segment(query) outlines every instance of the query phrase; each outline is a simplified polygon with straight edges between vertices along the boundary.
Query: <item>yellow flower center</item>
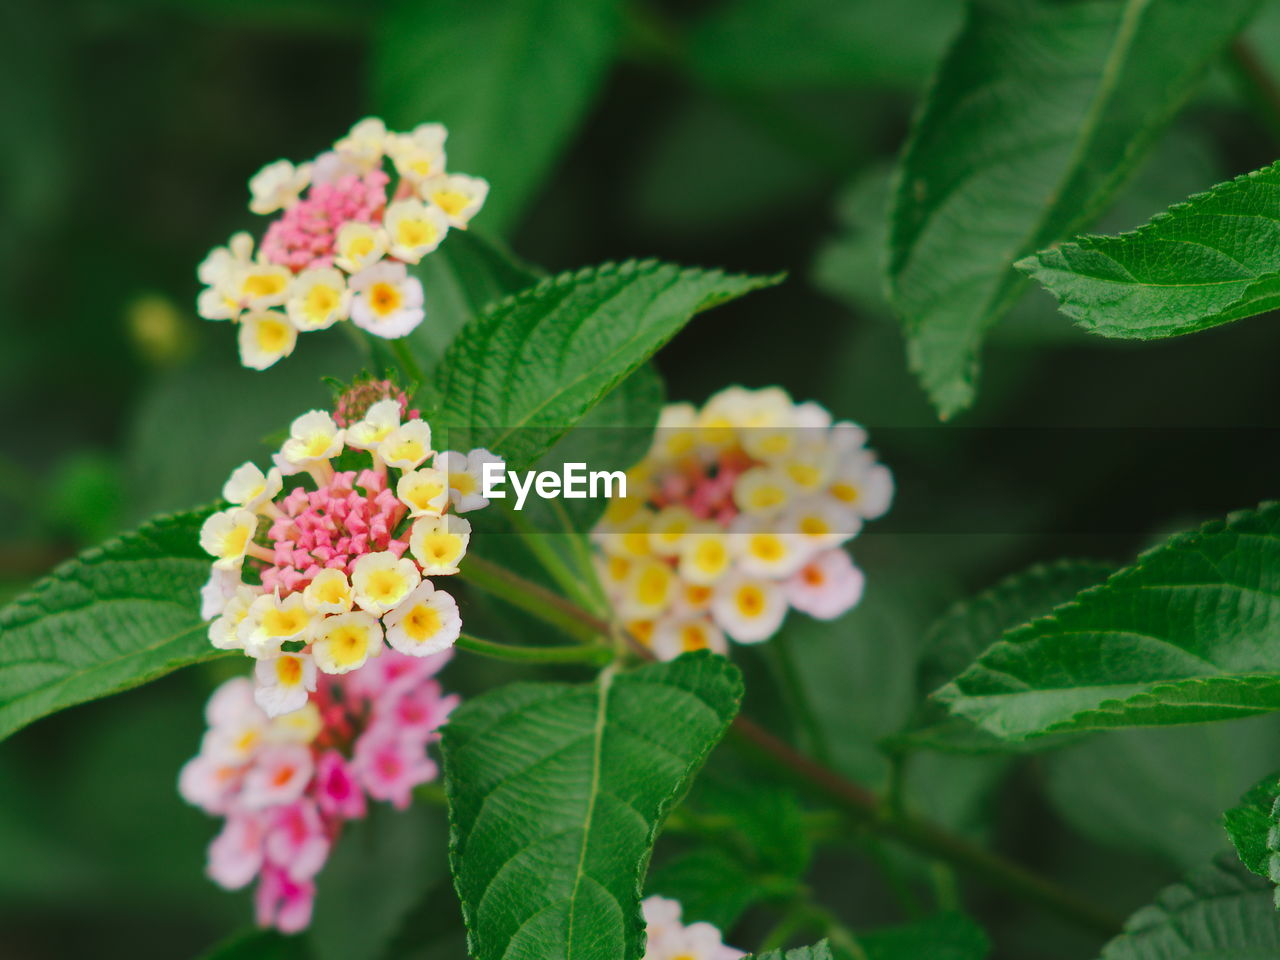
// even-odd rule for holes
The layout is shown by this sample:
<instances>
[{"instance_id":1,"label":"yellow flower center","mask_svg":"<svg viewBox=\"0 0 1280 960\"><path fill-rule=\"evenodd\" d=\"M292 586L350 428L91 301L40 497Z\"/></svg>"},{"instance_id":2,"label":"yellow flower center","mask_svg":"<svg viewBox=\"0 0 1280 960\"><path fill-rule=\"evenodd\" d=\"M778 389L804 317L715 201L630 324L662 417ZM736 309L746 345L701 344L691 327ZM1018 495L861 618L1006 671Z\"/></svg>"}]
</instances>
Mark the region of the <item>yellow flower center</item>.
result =
<instances>
[{"instance_id":1,"label":"yellow flower center","mask_svg":"<svg viewBox=\"0 0 1280 960\"><path fill-rule=\"evenodd\" d=\"M276 661L277 682L283 686L296 686L301 682L303 671L301 662L294 657L279 657Z\"/></svg>"},{"instance_id":2,"label":"yellow flower center","mask_svg":"<svg viewBox=\"0 0 1280 960\"><path fill-rule=\"evenodd\" d=\"M437 230L431 222L424 219L414 219L406 218L399 221L397 227L397 236L399 245L413 249L414 248L428 246L435 242L437 238Z\"/></svg>"},{"instance_id":3,"label":"yellow flower center","mask_svg":"<svg viewBox=\"0 0 1280 960\"><path fill-rule=\"evenodd\" d=\"M257 329L257 337L259 348L263 351L269 353L276 353L284 350L288 343L289 328L285 323L272 320L259 322Z\"/></svg>"},{"instance_id":4,"label":"yellow flower center","mask_svg":"<svg viewBox=\"0 0 1280 960\"><path fill-rule=\"evenodd\" d=\"M245 278L242 288L243 294L251 298L274 296L282 292L288 283L286 277L279 273L272 272L270 273L250 274Z\"/></svg>"},{"instance_id":5,"label":"yellow flower center","mask_svg":"<svg viewBox=\"0 0 1280 960\"><path fill-rule=\"evenodd\" d=\"M421 643L431 638L441 630L442 622L439 614L435 609L424 604L419 604L404 618L403 625L406 633L416 642Z\"/></svg>"},{"instance_id":6,"label":"yellow flower center","mask_svg":"<svg viewBox=\"0 0 1280 960\"><path fill-rule=\"evenodd\" d=\"M457 191L443 190L435 192L432 196L433 201L449 216L458 216L468 204L470 199L467 195Z\"/></svg>"},{"instance_id":7,"label":"yellow flower center","mask_svg":"<svg viewBox=\"0 0 1280 960\"><path fill-rule=\"evenodd\" d=\"M378 282L373 285L369 292L369 301L374 311L384 318L398 310L402 304L403 298L396 286L386 282Z\"/></svg>"}]
</instances>

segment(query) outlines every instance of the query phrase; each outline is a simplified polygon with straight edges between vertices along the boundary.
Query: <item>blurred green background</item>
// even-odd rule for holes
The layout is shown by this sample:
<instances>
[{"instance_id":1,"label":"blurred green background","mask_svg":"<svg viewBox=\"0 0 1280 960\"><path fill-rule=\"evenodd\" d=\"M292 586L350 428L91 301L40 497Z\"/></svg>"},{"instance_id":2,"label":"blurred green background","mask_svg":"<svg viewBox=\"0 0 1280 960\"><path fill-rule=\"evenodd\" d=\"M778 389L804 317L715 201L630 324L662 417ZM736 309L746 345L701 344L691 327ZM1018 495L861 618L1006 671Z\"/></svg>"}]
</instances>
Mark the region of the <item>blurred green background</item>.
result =
<instances>
[{"instance_id":1,"label":"blurred green background","mask_svg":"<svg viewBox=\"0 0 1280 960\"><path fill-rule=\"evenodd\" d=\"M1274 490L1280 329L1266 319L1152 345L1109 343L1079 333L1034 289L990 338L979 404L953 424L940 426L905 367L901 338L881 293L880 260L888 175L922 87L963 14L960 0L726 0L722 2L277 0L19 0L0 9L0 400L9 418L0 455L0 597L9 598L65 556L158 512L212 501L231 465L266 452L261 440L328 396L319 376L351 374L361 362L341 335L311 335L268 376L240 370L229 328L195 318L195 264L235 229L262 227L247 211L247 178L270 159L312 157L362 116L377 112L399 128L434 119L451 125L450 166L494 180L494 199L474 227L551 271L638 255L759 272L789 271L788 283L697 319L657 360L672 399L700 401L721 386L778 384L865 424L901 486L894 512L853 545L870 581L865 604L834 627L792 620L787 639L838 768L876 786L887 776L875 742L903 726L920 702L917 669L929 623L952 602L1034 562L1071 554L1119 563L1159 535L1255 502ZM224 662L47 719L0 746L0 956L13 960L77 957L194 957L249 923L248 897L220 892L200 872L214 823L176 797L177 768L197 747L206 692L237 667ZM1018 761L920 756L906 770L906 802L1126 911L1226 844L1215 817L1280 758L1280 724L1266 719L1201 729L1119 734ZM381 815L348 840L322 876L314 953L322 958L462 957L459 913L444 870L443 811L425 802L406 815ZM1223 61L1101 225L1125 230L1185 195L1274 159L1280 146L1233 62ZM818 899L858 931L905 919L878 872L886 862L927 900L936 867L839 830L807 874ZM964 887L964 899L1010 958L1090 957L1095 944L980 888ZM744 652L753 714L784 725L767 653ZM445 673L448 686L473 694L513 675L504 668L458 661ZM1269 4L1249 36L1269 67L1280 68L1280 4ZM772 918L767 904L747 914L726 939L753 948ZM731 778L744 759L719 751L709 778ZM478 611L499 629L528 629L503 610ZM659 844L659 868L688 845L678 835ZM550 81L532 72L550 60L563 67Z\"/></svg>"}]
</instances>

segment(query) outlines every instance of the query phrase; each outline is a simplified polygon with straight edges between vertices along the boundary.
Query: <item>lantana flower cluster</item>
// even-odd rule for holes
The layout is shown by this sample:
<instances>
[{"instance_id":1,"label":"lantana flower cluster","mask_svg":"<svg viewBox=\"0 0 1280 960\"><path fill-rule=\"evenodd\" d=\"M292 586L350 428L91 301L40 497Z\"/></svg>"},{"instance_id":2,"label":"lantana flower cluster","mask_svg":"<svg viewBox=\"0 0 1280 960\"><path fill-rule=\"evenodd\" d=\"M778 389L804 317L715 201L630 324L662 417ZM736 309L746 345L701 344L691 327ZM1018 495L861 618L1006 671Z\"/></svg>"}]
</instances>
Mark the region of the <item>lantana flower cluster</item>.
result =
<instances>
[{"instance_id":1,"label":"lantana flower cluster","mask_svg":"<svg viewBox=\"0 0 1280 960\"><path fill-rule=\"evenodd\" d=\"M246 677L229 680L216 690L206 705L207 730L198 753L180 772L179 790L186 801L227 821L208 849L207 873L225 889L241 889L256 880L255 909L257 924L291 934L310 925L317 878L346 822L364 817L370 801L387 801L401 810L410 804L413 787L435 779L439 770L426 751L458 699L444 694L434 675L452 653L448 651L425 658L389 652L372 668L345 676L322 676L302 708L272 719L256 702L253 685Z\"/></svg>"},{"instance_id":2,"label":"lantana flower cluster","mask_svg":"<svg viewBox=\"0 0 1280 960\"><path fill-rule=\"evenodd\" d=\"M248 367L264 370L294 351L298 334L325 329L346 318L378 337L397 338L406 335L425 319L423 286L407 269L440 246L450 229L465 229L487 198L488 184L482 179L446 171L445 126L426 123L407 133L390 132L378 118L366 118L313 161L296 165L284 159L266 165L249 181L252 213L274 216L257 248L249 232L236 233L226 246L214 248L197 269L205 287L196 304L200 317L237 323L241 362Z\"/></svg>"},{"instance_id":3,"label":"lantana flower cluster","mask_svg":"<svg viewBox=\"0 0 1280 960\"><path fill-rule=\"evenodd\" d=\"M640 904L646 923L647 945L642 960L737 960L746 956L744 952L724 944L721 932L712 924L701 922L686 925L681 922L682 906L678 901L658 896L650 896Z\"/></svg>"},{"instance_id":4,"label":"lantana flower cluster","mask_svg":"<svg viewBox=\"0 0 1280 960\"><path fill-rule=\"evenodd\" d=\"M410 657L426 657L451 647L461 633L457 601L430 578L455 575L470 543L471 523L459 515L489 504L480 494L483 463L499 460L487 451L433 452L430 427L399 397L388 397L353 413L349 400L338 407L360 419L337 421L326 412L313 410L297 418L267 473L248 462L233 471L222 492L232 506L211 515L203 525L199 543L214 558L212 576L201 594L210 642L219 649L239 649L255 659L256 703L271 717L303 708L321 676L354 672L382 653L385 644Z\"/></svg>"},{"instance_id":5,"label":"lantana flower cluster","mask_svg":"<svg viewBox=\"0 0 1280 960\"><path fill-rule=\"evenodd\" d=\"M795 403L782 388L751 390L733 386L713 396L701 409L687 403L668 405L662 413L650 453L628 473L627 498L613 500L591 536L601 551L599 570L609 598L628 631L664 660L697 648L726 653L728 640L758 644L775 634L791 608L821 619L835 619L859 602L865 579L843 546L860 532L863 522L886 513L893 495L892 474L866 445L867 433L854 423L836 421L817 403Z\"/></svg>"}]
</instances>

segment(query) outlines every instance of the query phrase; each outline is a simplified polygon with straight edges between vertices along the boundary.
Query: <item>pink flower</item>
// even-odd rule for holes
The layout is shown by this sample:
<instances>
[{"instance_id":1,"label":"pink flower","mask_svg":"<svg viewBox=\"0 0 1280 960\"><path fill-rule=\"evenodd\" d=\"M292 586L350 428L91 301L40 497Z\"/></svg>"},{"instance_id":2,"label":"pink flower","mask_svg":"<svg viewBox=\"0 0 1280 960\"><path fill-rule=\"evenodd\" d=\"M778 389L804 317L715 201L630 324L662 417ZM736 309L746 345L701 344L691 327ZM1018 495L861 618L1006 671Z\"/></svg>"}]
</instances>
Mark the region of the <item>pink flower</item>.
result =
<instances>
[{"instance_id":1,"label":"pink flower","mask_svg":"<svg viewBox=\"0 0 1280 960\"><path fill-rule=\"evenodd\" d=\"M419 744L427 744L460 700L457 696L442 697L438 681L430 680L419 686L412 688L395 698L385 698L375 705L375 724L384 721L400 731L402 736Z\"/></svg>"},{"instance_id":2,"label":"pink flower","mask_svg":"<svg viewBox=\"0 0 1280 960\"><path fill-rule=\"evenodd\" d=\"M265 846L267 858L272 864L283 867L294 881L309 880L317 874L327 859L330 848L330 841L315 803L306 798L296 803L274 810L270 828L266 835Z\"/></svg>"},{"instance_id":3,"label":"pink flower","mask_svg":"<svg viewBox=\"0 0 1280 960\"><path fill-rule=\"evenodd\" d=\"M284 933L297 933L309 925L312 913L316 888L312 881L296 881L291 879L287 871L269 863L264 869L255 897L256 921L260 927L268 928L273 927Z\"/></svg>"},{"instance_id":4,"label":"pink flower","mask_svg":"<svg viewBox=\"0 0 1280 960\"><path fill-rule=\"evenodd\" d=\"M437 774L436 764L424 753L421 745L400 737L394 728L379 725L369 729L356 743L353 767L367 793L375 799L389 801L399 809L406 809L410 803L412 790L417 785L432 780Z\"/></svg>"},{"instance_id":5,"label":"pink flower","mask_svg":"<svg viewBox=\"0 0 1280 960\"><path fill-rule=\"evenodd\" d=\"M296 273L306 268L332 265L336 235L343 224L350 222L377 222L386 203L386 187L390 178L382 171L374 171L362 177L348 174L334 181L313 184L306 197L288 209L268 227L262 242L262 252L268 261L288 267Z\"/></svg>"},{"instance_id":6,"label":"pink flower","mask_svg":"<svg viewBox=\"0 0 1280 960\"><path fill-rule=\"evenodd\" d=\"M821 553L789 578L786 584L787 599L793 607L818 619L830 620L840 616L857 604L861 597L865 581L864 575L843 549L833 549Z\"/></svg>"},{"instance_id":7,"label":"pink flower","mask_svg":"<svg viewBox=\"0 0 1280 960\"><path fill-rule=\"evenodd\" d=\"M208 754L200 754L188 761L179 773L179 792L185 801L212 814L222 814L227 812L231 799L238 793L243 771L242 766L226 762Z\"/></svg>"},{"instance_id":8,"label":"pink flower","mask_svg":"<svg viewBox=\"0 0 1280 960\"><path fill-rule=\"evenodd\" d=\"M257 813L236 813L228 818L222 830L209 846L207 873L218 885L231 890L240 889L252 881L262 867L264 859L263 843L265 834L263 822Z\"/></svg>"},{"instance_id":9,"label":"pink flower","mask_svg":"<svg viewBox=\"0 0 1280 960\"><path fill-rule=\"evenodd\" d=\"M259 808L291 803L301 796L312 776L314 767L311 752L304 746L293 744L268 746L260 752L245 777L240 801L248 808Z\"/></svg>"},{"instance_id":10,"label":"pink flower","mask_svg":"<svg viewBox=\"0 0 1280 960\"><path fill-rule=\"evenodd\" d=\"M327 815L349 820L363 818L366 812L366 803L364 794L352 775L347 763L337 751L329 750L320 755L316 765L315 797L320 811Z\"/></svg>"}]
</instances>

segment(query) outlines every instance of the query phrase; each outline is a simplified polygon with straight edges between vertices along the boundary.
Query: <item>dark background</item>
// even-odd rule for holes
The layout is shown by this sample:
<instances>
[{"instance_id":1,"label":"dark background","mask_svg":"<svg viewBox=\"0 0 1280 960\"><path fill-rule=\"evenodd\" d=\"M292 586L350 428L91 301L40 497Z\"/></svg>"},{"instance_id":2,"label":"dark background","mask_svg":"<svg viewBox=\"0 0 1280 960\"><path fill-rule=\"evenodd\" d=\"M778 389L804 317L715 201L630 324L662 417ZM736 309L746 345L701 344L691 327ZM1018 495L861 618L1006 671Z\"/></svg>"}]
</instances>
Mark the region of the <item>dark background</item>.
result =
<instances>
[{"instance_id":1,"label":"dark background","mask_svg":"<svg viewBox=\"0 0 1280 960\"><path fill-rule=\"evenodd\" d=\"M788 639L843 771L878 786L886 773L873 742L902 726L917 704L916 666L928 623L952 602L1034 562L1075 555L1120 562L1164 534L1255 503L1275 490L1280 330L1268 316L1182 339L1146 344L1105 342L1077 331L1034 289L990 338L978 405L954 423L940 426L906 369L900 335L880 292L880 241L888 171L934 60L961 19L954 0L729 0L723 3L632 4L621 23L620 57L506 240L517 254L552 271L634 256L789 275L787 283L699 318L658 357L672 399L700 401L726 384L779 385L866 425L901 488L893 511L853 545L870 582L864 606L833 628L792 619ZM382 2L18 0L0 10L0 402L8 420L0 453L0 599L14 595L62 557L157 513L213 500L229 467L266 451L260 440L327 396L319 376L352 372L359 362L341 336L312 335L268 376L239 370L229 329L194 317L195 264L236 228L262 228L246 210L246 179L269 159L312 157L362 116L387 108L371 91L386 10ZM223 662L45 720L0 746L0 957L192 957L249 922L247 897L222 893L202 876L203 848L216 825L176 797L177 767L197 749L204 696L236 666ZM924 756L907 771L908 803L1126 911L1226 844L1215 818L1244 788L1279 764L1280 726L1268 719L1198 729L1120 734L1018 762ZM441 809L425 802L403 817L381 816L323 874L318 956L379 957L374 926L394 930L415 903L412 949L435 958L462 955L457 906L445 876ZM1224 60L1100 225L1124 230L1190 193L1274 159L1279 144ZM862 849L821 854L810 877L820 899L858 931L903 919ZM967 885L967 900L1010 958L1088 957L1097 944ZM758 715L774 717L770 673L759 651L742 652ZM445 681L470 694L510 676L490 665L456 662ZM1268 66L1280 40L1280 9L1270 4L1250 34ZM771 924L766 906L726 938L748 949ZM929 898L932 865L904 855L899 869ZM373 884L395 885L394 907L365 908ZM379 844L422 851L417 859L378 857Z\"/></svg>"}]
</instances>

